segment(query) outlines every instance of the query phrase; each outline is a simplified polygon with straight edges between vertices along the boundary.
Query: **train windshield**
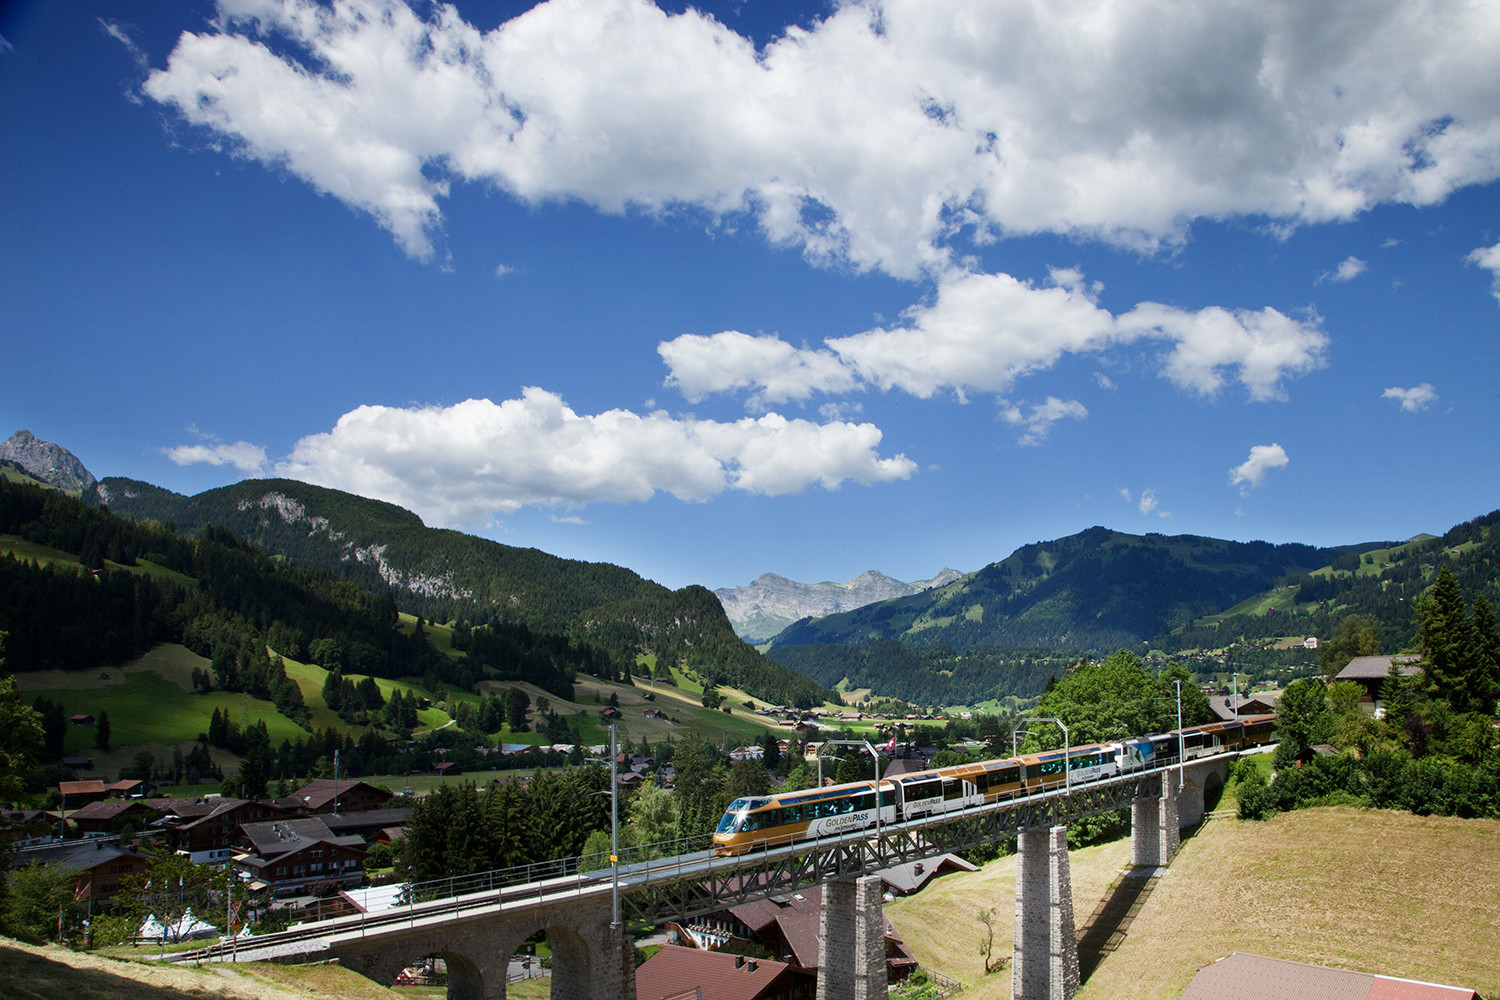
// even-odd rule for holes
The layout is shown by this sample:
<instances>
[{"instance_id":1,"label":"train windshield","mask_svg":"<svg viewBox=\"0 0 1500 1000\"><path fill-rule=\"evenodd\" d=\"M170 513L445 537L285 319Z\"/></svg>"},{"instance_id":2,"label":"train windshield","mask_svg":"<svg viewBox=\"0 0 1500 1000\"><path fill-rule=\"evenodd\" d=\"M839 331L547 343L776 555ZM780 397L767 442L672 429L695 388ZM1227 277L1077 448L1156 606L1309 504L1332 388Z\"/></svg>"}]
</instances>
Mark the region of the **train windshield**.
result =
<instances>
[{"instance_id":1,"label":"train windshield","mask_svg":"<svg viewBox=\"0 0 1500 1000\"><path fill-rule=\"evenodd\" d=\"M747 815L749 811L766 805L770 800L765 798L742 798L733 801L722 818L716 829L716 833L726 834L741 832L746 828Z\"/></svg>"}]
</instances>

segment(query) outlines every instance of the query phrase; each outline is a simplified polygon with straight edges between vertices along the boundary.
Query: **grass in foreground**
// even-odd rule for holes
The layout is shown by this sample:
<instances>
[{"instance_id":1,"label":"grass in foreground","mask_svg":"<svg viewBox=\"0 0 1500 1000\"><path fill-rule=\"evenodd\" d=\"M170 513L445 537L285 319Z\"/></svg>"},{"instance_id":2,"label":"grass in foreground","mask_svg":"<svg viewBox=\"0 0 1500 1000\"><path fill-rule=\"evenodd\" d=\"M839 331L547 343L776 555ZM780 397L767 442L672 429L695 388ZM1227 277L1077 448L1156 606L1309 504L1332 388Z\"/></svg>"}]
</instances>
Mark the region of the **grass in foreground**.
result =
<instances>
[{"instance_id":1,"label":"grass in foreground","mask_svg":"<svg viewBox=\"0 0 1500 1000\"><path fill-rule=\"evenodd\" d=\"M1115 952L1104 955L1077 1000L1176 1000L1199 967L1236 951L1377 974L1462 986L1486 996L1500 995L1500 922L1500 822L1337 807L1296 811L1260 823L1215 818L1190 839L1157 884ZM984 927L975 917L981 908L994 911L994 954L1010 956L1014 910L1014 857L990 864L977 874L944 877L918 896L888 905L887 913L923 963L965 982L965 996L982 999L1009 997L1009 970L985 977L978 949ZM1129 862L1129 841L1071 852L1075 915L1080 934L1117 872Z\"/></svg>"},{"instance_id":2,"label":"grass in foreground","mask_svg":"<svg viewBox=\"0 0 1500 1000\"><path fill-rule=\"evenodd\" d=\"M201 967L164 965L146 958L131 960L77 952L50 945L39 947L0 938L0 966L6 970L4 996L16 1000L202 1000L205 996L231 1000L409 1000L446 996L446 987L389 989L337 965L287 966L264 962L210 965ZM513 1000L545 1000L550 994L550 979L542 978L509 984L506 995Z\"/></svg>"}]
</instances>

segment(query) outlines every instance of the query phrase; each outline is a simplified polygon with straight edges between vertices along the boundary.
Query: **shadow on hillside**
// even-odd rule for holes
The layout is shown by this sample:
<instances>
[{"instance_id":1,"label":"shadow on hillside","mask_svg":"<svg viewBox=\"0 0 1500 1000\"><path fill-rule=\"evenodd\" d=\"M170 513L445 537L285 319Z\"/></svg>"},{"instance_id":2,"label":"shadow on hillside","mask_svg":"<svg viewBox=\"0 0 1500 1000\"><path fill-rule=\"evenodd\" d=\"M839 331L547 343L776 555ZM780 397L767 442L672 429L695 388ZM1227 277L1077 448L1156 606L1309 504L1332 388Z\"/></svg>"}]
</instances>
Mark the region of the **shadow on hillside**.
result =
<instances>
[{"instance_id":1,"label":"shadow on hillside","mask_svg":"<svg viewBox=\"0 0 1500 1000\"><path fill-rule=\"evenodd\" d=\"M14 1000L202 1000L204 992L201 986L191 990L151 984L103 969L75 967L26 950L0 946L0 963L5 966L3 995Z\"/></svg>"},{"instance_id":2,"label":"shadow on hillside","mask_svg":"<svg viewBox=\"0 0 1500 1000\"><path fill-rule=\"evenodd\" d=\"M1078 950L1080 981L1086 982L1105 956L1116 950L1126 937L1130 926L1154 888L1157 879L1151 876L1157 868L1128 869L1116 878L1078 935Z\"/></svg>"}]
</instances>

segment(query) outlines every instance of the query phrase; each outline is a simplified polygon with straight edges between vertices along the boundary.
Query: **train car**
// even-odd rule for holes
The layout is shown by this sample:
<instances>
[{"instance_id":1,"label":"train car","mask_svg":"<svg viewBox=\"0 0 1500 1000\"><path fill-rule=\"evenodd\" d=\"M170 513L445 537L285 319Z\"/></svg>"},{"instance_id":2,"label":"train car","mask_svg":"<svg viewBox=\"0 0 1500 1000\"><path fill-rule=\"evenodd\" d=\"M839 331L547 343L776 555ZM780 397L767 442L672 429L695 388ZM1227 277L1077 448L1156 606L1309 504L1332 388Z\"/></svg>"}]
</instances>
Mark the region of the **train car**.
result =
<instances>
[{"instance_id":1,"label":"train car","mask_svg":"<svg viewBox=\"0 0 1500 1000\"><path fill-rule=\"evenodd\" d=\"M1277 717L1273 714L1253 716L1247 716L1240 720L1242 727L1242 749L1263 746L1276 742L1276 721Z\"/></svg>"},{"instance_id":2,"label":"train car","mask_svg":"<svg viewBox=\"0 0 1500 1000\"><path fill-rule=\"evenodd\" d=\"M1118 773L1127 773L1159 767L1165 763L1166 749L1165 744L1150 736L1128 738L1116 744L1117 768ZM1175 760L1175 738L1171 750L1172 759Z\"/></svg>"},{"instance_id":3,"label":"train car","mask_svg":"<svg viewBox=\"0 0 1500 1000\"><path fill-rule=\"evenodd\" d=\"M1265 715L1128 739L1109 744L1091 744L1012 758L962 764L880 780L881 796L878 823L887 824L966 809L998 800L1069 785L1080 785L1125 773L1177 765L1180 747L1185 760L1275 742L1275 715ZM734 855L757 849L874 827L877 822L874 781L862 781L835 786L737 799L729 807L712 837L715 854Z\"/></svg>"},{"instance_id":4,"label":"train car","mask_svg":"<svg viewBox=\"0 0 1500 1000\"><path fill-rule=\"evenodd\" d=\"M737 855L753 849L854 831L876 825L876 811L874 781L863 781L815 789L738 799L730 805L713 835L713 851L720 855ZM896 789L893 783L881 779L882 797L880 823L896 822Z\"/></svg>"},{"instance_id":5,"label":"train car","mask_svg":"<svg viewBox=\"0 0 1500 1000\"><path fill-rule=\"evenodd\" d=\"M1062 750L1046 751L1016 758L1021 766L1023 779L1027 793L1070 784L1081 784L1118 774L1118 746L1106 744L1089 744Z\"/></svg>"},{"instance_id":6,"label":"train car","mask_svg":"<svg viewBox=\"0 0 1500 1000\"><path fill-rule=\"evenodd\" d=\"M1190 760L1214 755L1238 748L1242 730L1242 724L1237 722L1216 722L1182 729L1182 743L1184 760Z\"/></svg>"},{"instance_id":7,"label":"train car","mask_svg":"<svg viewBox=\"0 0 1500 1000\"><path fill-rule=\"evenodd\" d=\"M985 773L978 765L963 765L953 767L903 775L891 780L898 791L897 799L899 814L903 820L958 810L980 804L985 801L976 788L974 772Z\"/></svg>"}]
</instances>

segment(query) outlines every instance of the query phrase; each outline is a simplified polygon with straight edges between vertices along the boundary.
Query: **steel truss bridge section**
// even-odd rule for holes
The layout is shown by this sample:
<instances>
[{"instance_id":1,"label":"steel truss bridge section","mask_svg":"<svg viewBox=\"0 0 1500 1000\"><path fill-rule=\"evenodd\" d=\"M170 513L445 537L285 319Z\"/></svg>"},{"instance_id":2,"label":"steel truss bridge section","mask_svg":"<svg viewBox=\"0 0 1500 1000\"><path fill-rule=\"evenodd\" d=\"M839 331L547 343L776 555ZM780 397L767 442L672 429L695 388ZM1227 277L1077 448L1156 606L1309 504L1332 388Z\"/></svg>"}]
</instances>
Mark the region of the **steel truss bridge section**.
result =
<instances>
[{"instance_id":1,"label":"steel truss bridge section","mask_svg":"<svg viewBox=\"0 0 1500 1000\"><path fill-rule=\"evenodd\" d=\"M737 858L712 858L706 866L697 856L668 860L620 877L622 915L628 928L653 926L668 920L684 921L747 902L796 891L838 879L874 873L894 865L972 849L1016 836L1021 830L1069 824L1077 820L1129 808L1138 799L1159 794L1161 771L1150 771L983 806L829 838L749 853Z\"/></svg>"},{"instance_id":2,"label":"steel truss bridge section","mask_svg":"<svg viewBox=\"0 0 1500 1000\"><path fill-rule=\"evenodd\" d=\"M1056 826L1130 807L1136 800L1160 795L1162 775L1178 767L1173 764L1075 786L834 836L777 846L735 857L720 857L707 850L619 865L618 877L622 914L627 930L654 926L668 920L685 921L735 905L833 881L873 873L893 865L966 850L1014 837L1023 830ZM238 944L239 952L285 949L312 953L338 935L376 936L384 928L442 919L467 919L494 912L554 904L567 897L581 899L609 892L616 872L607 865L582 872L580 863L591 859L569 860L419 883L409 886L397 908L380 913L360 914L307 923ZM231 954L230 943L170 956L174 962L219 960ZM1196 759L1189 767L1238 753Z\"/></svg>"}]
</instances>

